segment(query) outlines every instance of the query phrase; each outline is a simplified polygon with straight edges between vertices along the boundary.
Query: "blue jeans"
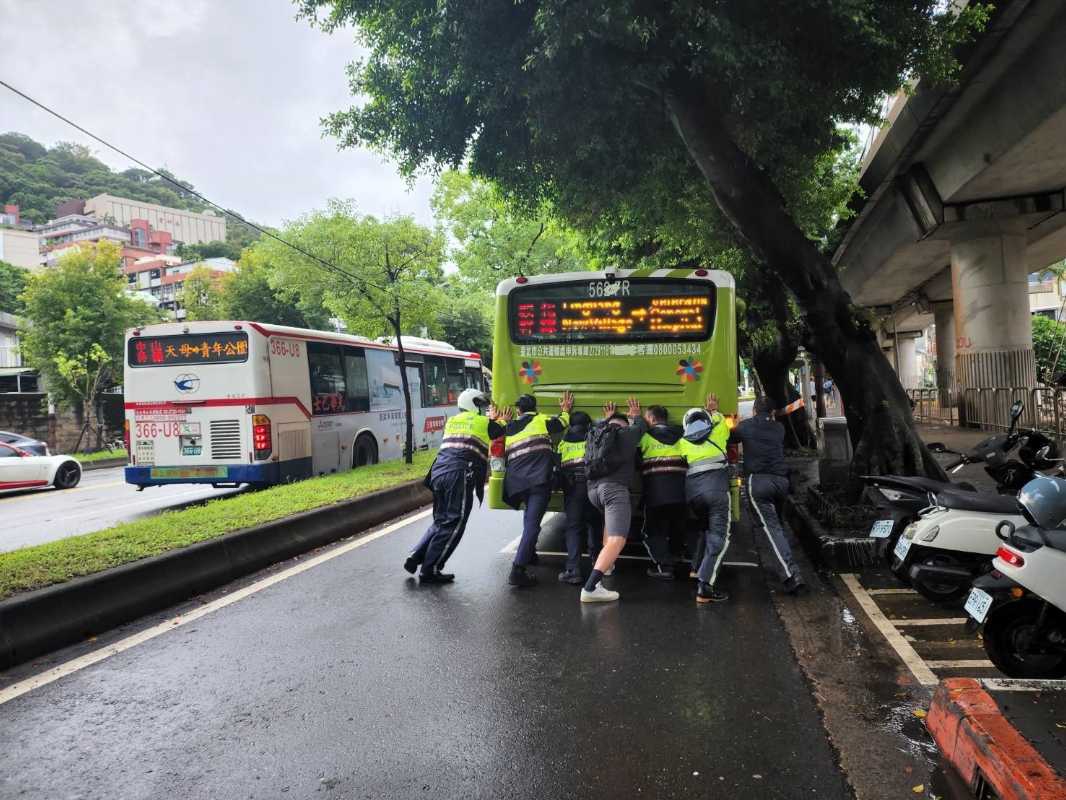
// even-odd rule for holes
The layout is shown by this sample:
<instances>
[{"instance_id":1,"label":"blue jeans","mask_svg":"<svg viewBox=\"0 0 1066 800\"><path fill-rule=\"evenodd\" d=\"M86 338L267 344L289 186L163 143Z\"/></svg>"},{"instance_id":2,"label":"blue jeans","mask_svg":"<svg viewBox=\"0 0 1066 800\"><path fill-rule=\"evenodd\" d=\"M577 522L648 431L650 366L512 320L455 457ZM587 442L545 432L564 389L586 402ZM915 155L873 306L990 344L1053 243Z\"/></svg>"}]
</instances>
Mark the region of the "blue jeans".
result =
<instances>
[{"instance_id":1,"label":"blue jeans","mask_svg":"<svg viewBox=\"0 0 1066 800\"><path fill-rule=\"evenodd\" d=\"M548 485L542 485L527 490L521 495L524 506L523 515L523 527L521 539L513 562L515 566L525 567L532 561L541 529L541 522L546 511L550 496L550 490Z\"/></svg>"},{"instance_id":2,"label":"blue jeans","mask_svg":"<svg viewBox=\"0 0 1066 800\"><path fill-rule=\"evenodd\" d=\"M699 581L713 586L718 576L721 564L728 548L731 529L731 516L728 471L721 469L690 476L686 479L686 496L704 530L702 537L697 548L697 557L692 565L697 572Z\"/></svg>"}]
</instances>

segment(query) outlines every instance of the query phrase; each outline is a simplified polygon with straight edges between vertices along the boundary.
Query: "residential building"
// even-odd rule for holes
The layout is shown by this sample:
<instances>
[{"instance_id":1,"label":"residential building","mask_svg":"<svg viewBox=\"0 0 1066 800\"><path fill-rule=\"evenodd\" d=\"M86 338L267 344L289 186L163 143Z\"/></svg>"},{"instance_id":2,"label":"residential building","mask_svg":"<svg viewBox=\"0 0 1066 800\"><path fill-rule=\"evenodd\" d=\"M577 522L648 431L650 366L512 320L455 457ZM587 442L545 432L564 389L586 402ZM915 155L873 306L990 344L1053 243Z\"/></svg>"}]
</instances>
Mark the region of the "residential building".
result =
<instances>
[{"instance_id":1,"label":"residential building","mask_svg":"<svg viewBox=\"0 0 1066 800\"><path fill-rule=\"evenodd\" d=\"M133 220L145 220L154 230L169 233L174 241L189 244L197 244L212 241L224 241L226 237L226 222L224 217L210 212L194 212L102 194L84 201L84 214L93 216L100 220L107 220L122 226L130 226Z\"/></svg>"},{"instance_id":2,"label":"residential building","mask_svg":"<svg viewBox=\"0 0 1066 800\"><path fill-rule=\"evenodd\" d=\"M1064 314L1064 303L1066 303L1066 284L1053 273L1045 272L1029 274L1029 294L1031 314L1045 316L1051 319L1063 320Z\"/></svg>"},{"instance_id":3,"label":"residential building","mask_svg":"<svg viewBox=\"0 0 1066 800\"><path fill-rule=\"evenodd\" d=\"M0 260L27 269L35 269L41 266L41 258L39 252L39 238L36 232L19 228L0 227Z\"/></svg>"},{"instance_id":4,"label":"residential building","mask_svg":"<svg viewBox=\"0 0 1066 800\"><path fill-rule=\"evenodd\" d=\"M210 270L213 279L218 281L224 274L236 270L236 262L224 257L210 258L199 261L180 262L177 258L170 256L142 258L124 268L128 283L128 291L150 296L159 308L169 311L178 319L184 318L184 314L181 308L181 300L185 281L195 268L203 266Z\"/></svg>"},{"instance_id":5,"label":"residential building","mask_svg":"<svg viewBox=\"0 0 1066 800\"><path fill-rule=\"evenodd\" d=\"M20 214L18 205L6 204L0 207L0 225L15 227L20 225Z\"/></svg>"},{"instance_id":6,"label":"residential building","mask_svg":"<svg viewBox=\"0 0 1066 800\"><path fill-rule=\"evenodd\" d=\"M155 231L146 220L133 220L129 228L107 221L101 221L94 217L82 214L67 214L38 227L41 242L42 262L51 267L65 254L85 244L92 244L102 241L113 241L122 247L122 267L126 267L141 259L172 253L175 248L171 235L167 232Z\"/></svg>"}]
</instances>

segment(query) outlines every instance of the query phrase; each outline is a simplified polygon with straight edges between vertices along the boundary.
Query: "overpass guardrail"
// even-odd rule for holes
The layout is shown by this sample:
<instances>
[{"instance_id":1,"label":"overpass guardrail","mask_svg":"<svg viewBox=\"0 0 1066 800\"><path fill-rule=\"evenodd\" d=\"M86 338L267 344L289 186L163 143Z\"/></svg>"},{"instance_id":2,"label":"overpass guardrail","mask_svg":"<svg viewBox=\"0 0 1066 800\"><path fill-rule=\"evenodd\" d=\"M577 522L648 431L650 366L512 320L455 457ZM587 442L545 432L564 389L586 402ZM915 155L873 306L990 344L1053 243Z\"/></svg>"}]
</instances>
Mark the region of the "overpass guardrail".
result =
<instances>
[{"instance_id":1,"label":"overpass guardrail","mask_svg":"<svg viewBox=\"0 0 1066 800\"><path fill-rule=\"evenodd\" d=\"M915 421L924 424L938 424L974 428L995 432L1005 432L1009 426L1009 408L1017 400L1021 400L1025 406L1018 426L1038 430L1062 444L1066 439L1066 389L1057 387L1019 387L973 388L958 387L949 390L931 389L911 389L906 392L912 403Z\"/></svg>"}]
</instances>

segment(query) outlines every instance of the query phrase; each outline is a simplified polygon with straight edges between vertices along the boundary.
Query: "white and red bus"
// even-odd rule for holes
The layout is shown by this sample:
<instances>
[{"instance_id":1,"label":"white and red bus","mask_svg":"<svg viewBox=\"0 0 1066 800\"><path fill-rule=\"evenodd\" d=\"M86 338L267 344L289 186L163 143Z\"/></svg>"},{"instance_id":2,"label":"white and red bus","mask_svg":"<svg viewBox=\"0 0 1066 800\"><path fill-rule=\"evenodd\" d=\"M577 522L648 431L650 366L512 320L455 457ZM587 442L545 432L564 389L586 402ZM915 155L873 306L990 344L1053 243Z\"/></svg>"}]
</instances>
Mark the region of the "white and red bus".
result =
<instances>
[{"instance_id":1,"label":"white and red bus","mask_svg":"<svg viewBox=\"0 0 1066 800\"><path fill-rule=\"evenodd\" d=\"M124 371L126 445L130 456L125 480L140 487L178 483L268 485L336 472L402 456L405 430L399 358L395 344L354 336L242 321L209 321L152 325L127 332ZM482 366L479 354L462 352L442 342L404 336L407 376L411 388L415 448L426 449L439 444L447 417L457 413L456 399L465 387L483 388Z\"/></svg>"}]
</instances>

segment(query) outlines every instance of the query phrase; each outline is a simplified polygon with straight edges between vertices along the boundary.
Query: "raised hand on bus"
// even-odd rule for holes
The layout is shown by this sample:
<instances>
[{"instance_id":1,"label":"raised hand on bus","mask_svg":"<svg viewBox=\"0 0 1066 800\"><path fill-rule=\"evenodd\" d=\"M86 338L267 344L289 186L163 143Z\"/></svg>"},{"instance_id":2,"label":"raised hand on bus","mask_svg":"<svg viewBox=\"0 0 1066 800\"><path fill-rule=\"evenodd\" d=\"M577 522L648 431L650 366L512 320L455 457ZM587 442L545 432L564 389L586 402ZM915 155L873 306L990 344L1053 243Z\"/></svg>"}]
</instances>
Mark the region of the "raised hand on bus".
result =
<instances>
[{"instance_id":1,"label":"raised hand on bus","mask_svg":"<svg viewBox=\"0 0 1066 800\"><path fill-rule=\"evenodd\" d=\"M627 399L628 413L627 415L631 420L639 417L641 412L639 401L635 396L631 396Z\"/></svg>"},{"instance_id":2,"label":"raised hand on bus","mask_svg":"<svg viewBox=\"0 0 1066 800\"><path fill-rule=\"evenodd\" d=\"M610 419L616 412L616 404L612 401L607 401L603 406L604 419Z\"/></svg>"},{"instance_id":3,"label":"raised hand on bus","mask_svg":"<svg viewBox=\"0 0 1066 800\"><path fill-rule=\"evenodd\" d=\"M514 409L509 406L499 408L493 404L489 406L488 417L491 419L496 421L509 422L514 418Z\"/></svg>"},{"instance_id":4,"label":"raised hand on bus","mask_svg":"<svg viewBox=\"0 0 1066 800\"><path fill-rule=\"evenodd\" d=\"M708 412L713 413L717 412L719 407L719 401L717 396L715 393L711 393L706 397L705 408Z\"/></svg>"},{"instance_id":5,"label":"raised hand on bus","mask_svg":"<svg viewBox=\"0 0 1066 800\"><path fill-rule=\"evenodd\" d=\"M564 391L560 399L559 404L563 412L569 413L573 406L574 402L574 396L572 392L568 391Z\"/></svg>"}]
</instances>

